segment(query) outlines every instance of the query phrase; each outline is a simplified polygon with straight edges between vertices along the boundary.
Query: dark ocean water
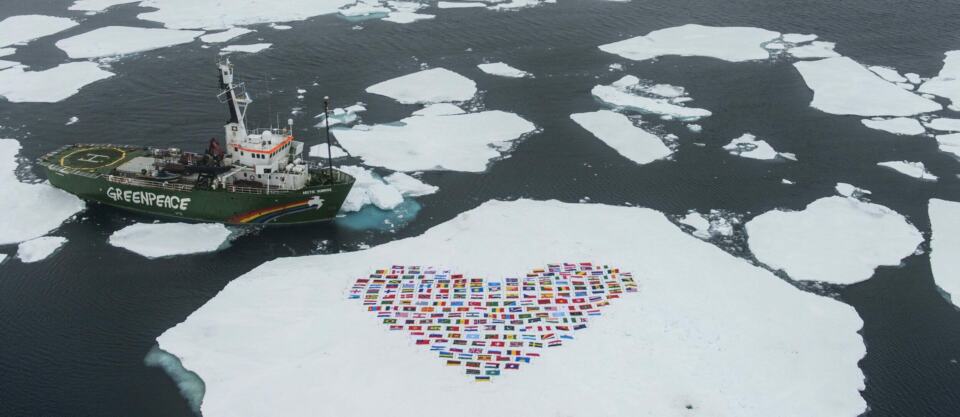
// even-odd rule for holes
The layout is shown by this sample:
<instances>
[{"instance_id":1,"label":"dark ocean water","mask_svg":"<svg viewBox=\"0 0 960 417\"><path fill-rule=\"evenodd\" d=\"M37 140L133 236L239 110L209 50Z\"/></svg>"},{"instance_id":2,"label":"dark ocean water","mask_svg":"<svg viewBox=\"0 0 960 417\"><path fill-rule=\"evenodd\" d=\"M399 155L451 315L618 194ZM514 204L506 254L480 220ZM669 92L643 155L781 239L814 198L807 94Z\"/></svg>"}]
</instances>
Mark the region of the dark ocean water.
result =
<instances>
[{"instance_id":1,"label":"dark ocean water","mask_svg":"<svg viewBox=\"0 0 960 417\"><path fill-rule=\"evenodd\" d=\"M250 112L251 124L266 124L279 111L283 120L294 106L305 108L295 119L301 141L319 143L321 133L312 128L312 116L322 111L322 96L331 95L336 106L367 102L366 123L396 121L416 108L362 92L368 85L418 70L422 63L448 68L477 81L485 108L516 112L542 129L518 144L509 158L494 162L486 173L428 172L422 179L441 188L439 193L417 199L422 208L414 221L395 232L358 231L334 224L268 229L242 238L221 253L149 260L105 243L110 233L143 218L105 207L91 207L56 233L70 240L57 255L32 265L10 259L0 267L0 416L192 416L173 382L161 370L144 366L143 359L159 334L182 321L237 276L274 258L346 250L416 235L490 199L532 198L646 206L674 215L690 210L726 209L750 217L777 207L799 208L832 192L836 181L848 182L873 191L872 200L902 213L929 238L928 198L960 199L960 162L937 150L932 137L900 137L862 127L859 118L825 114L807 106L812 95L789 61L730 63L704 58L666 57L654 62L632 62L597 50L598 45L685 23L725 26L754 26L782 32L814 33L837 44L837 51L867 65L886 65L929 77L940 70L944 51L960 49L960 5L951 1L812 1L796 2L687 0L614 2L562 0L557 4L514 12L478 10L435 10L437 19L405 25L379 21L351 22L329 15L292 23L293 30L277 31L262 25L255 36L275 45L267 51L233 58L256 101ZM207 138L221 135L226 113L217 100L214 67L218 49L202 49L197 42L127 57L111 64L116 76L85 88L78 94L57 104L0 102L0 136L20 139L23 155L32 159L63 144L86 141L166 145L198 150ZM926 253L908 257L900 268L880 268L871 280L839 289L839 299L853 306L863 319L867 356L859 363L866 376L867 416L960 416L960 314L935 288ZM715 113L701 122L704 132L694 135L677 123L665 123L664 129L681 137L675 161L636 166L571 122L569 114L599 109L589 92L594 85L611 82L626 74L686 87L697 105ZM0 0L0 17L32 13L84 18L80 26L20 48L12 58L39 70L66 61L66 55L53 45L56 40L107 25L159 26L134 18L141 9L129 4L92 17L66 11L68 1ZM797 153L797 163L766 163L729 157L719 146L747 131L767 140L778 151ZM921 182L876 166L877 161L900 160L923 161L940 182ZM515 80L484 75L475 66L485 61L503 61L537 75L535 79ZM303 101L295 99L298 86L310 90ZM623 63L624 72L609 72L608 64ZM16 245L0 247L0 253L14 254ZM74 126L63 125L71 115L81 118ZM783 177L798 182L790 187L779 184Z\"/></svg>"}]
</instances>

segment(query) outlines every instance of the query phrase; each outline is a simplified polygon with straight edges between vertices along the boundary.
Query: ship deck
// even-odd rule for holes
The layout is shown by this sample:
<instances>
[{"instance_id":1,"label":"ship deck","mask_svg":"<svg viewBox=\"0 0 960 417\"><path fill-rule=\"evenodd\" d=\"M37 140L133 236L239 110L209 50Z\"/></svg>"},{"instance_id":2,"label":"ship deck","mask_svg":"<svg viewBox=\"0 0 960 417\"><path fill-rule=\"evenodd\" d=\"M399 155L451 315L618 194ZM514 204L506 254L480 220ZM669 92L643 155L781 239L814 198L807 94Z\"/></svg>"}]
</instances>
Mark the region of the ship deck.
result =
<instances>
[{"instance_id":1,"label":"ship deck","mask_svg":"<svg viewBox=\"0 0 960 417\"><path fill-rule=\"evenodd\" d=\"M89 144L78 144L61 148L42 157L41 161L66 171L82 172L93 174L108 174L123 163L148 154L148 150L142 147L119 145Z\"/></svg>"}]
</instances>

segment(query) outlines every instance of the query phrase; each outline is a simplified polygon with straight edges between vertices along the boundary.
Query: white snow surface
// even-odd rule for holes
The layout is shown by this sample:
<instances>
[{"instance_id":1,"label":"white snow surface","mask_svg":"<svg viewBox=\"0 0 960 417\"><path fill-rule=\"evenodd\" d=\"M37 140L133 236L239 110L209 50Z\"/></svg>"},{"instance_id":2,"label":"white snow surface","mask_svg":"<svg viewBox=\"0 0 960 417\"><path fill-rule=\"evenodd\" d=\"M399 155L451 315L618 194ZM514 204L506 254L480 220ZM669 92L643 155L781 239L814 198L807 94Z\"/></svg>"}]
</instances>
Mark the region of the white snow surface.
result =
<instances>
[{"instance_id":1,"label":"white snow surface","mask_svg":"<svg viewBox=\"0 0 960 417\"><path fill-rule=\"evenodd\" d=\"M394 172L383 179L389 185L397 189L403 196L416 197L432 194L438 191L439 187L427 184L405 173L399 172Z\"/></svg>"},{"instance_id":2,"label":"white snow surface","mask_svg":"<svg viewBox=\"0 0 960 417\"><path fill-rule=\"evenodd\" d=\"M899 135L920 135L926 132L923 126L916 119L904 117L895 117L897 118L879 119L862 119L861 122L867 127L873 129L880 130Z\"/></svg>"},{"instance_id":3,"label":"white snow surface","mask_svg":"<svg viewBox=\"0 0 960 417\"><path fill-rule=\"evenodd\" d=\"M446 102L455 101L465 101L471 99L477 92L476 83L468 78L447 69L439 67L420 71L378 83L369 87L365 91L369 93L386 96L405 104Z\"/></svg>"},{"instance_id":4,"label":"white snow surface","mask_svg":"<svg viewBox=\"0 0 960 417\"><path fill-rule=\"evenodd\" d=\"M114 246L126 249L148 258L156 258L200 253L213 252L223 247L232 233L225 225L217 223L199 223L195 224L185 223L136 223L115 232L109 237L109 243Z\"/></svg>"},{"instance_id":5,"label":"white snow surface","mask_svg":"<svg viewBox=\"0 0 960 417\"><path fill-rule=\"evenodd\" d=\"M799 44L809 42L814 40L818 38L818 35L812 34L807 34L789 33L782 36L783 41L795 44Z\"/></svg>"},{"instance_id":6,"label":"white snow surface","mask_svg":"<svg viewBox=\"0 0 960 417\"><path fill-rule=\"evenodd\" d=\"M0 47L16 44L23 44L35 39L51 35L76 26L78 23L69 18L40 15L19 15L7 17L0 22Z\"/></svg>"},{"instance_id":7,"label":"white snow surface","mask_svg":"<svg viewBox=\"0 0 960 417\"><path fill-rule=\"evenodd\" d=\"M11 55L15 53L16 53L16 48L10 47L6 47L8 48L0 48L0 57Z\"/></svg>"},{"instance_id":8,"label":"white snow surface","mask_svg":"<svg viewBox=\"0 0 960 417\"><path fill-rule=\"evenodd\" d=\"M104 57L137 53L191 42L205 32L199 31L188 31L153 28L149 28L118 26L107 26L57 41L55 45L66 53L71 58L75 59Z\"/></svg>"},{"instance_id":9,"label":"white snow surface","mask_svg":"<svg viewBox=\"0 0 960 417\"><path fill-rule=\"evenodd\" d=\"M954 110L960 111L960 50L945 52L944 64L937 76L930 79L923 83L918 89L919 92L931 94L949 99Z\"/></svg>"},{"instance_id":10,"label":"white snow surface","mask_svg":"<svg viewBox=\"0 0 960 417\"><path fill-rule=\"evenodd\" d=\"M495 63L486 63L477 65L477 67L487 74L511 78L517 78L532 77L531 73L515 68L503 62L497 62Z\"/></svg>"},{"instance_id":11,"label":"white snow surface","mask_svg":"<svg viewBox=\"0 0 960 417\"><path fill-rule=\"evenodd\" d=\"M382 178L369 169L358 166L340 166L339 169L354 177L356 181L339 211L346 213L358 211L367 205L371 204L382 210L392 210L403 202L404 197L415 197L435 193L439 188L422 182L415 178L403 173L394 173L386 177Z\"/></svg>"},{"instance_id":12,"label":"white snow surface","mask_svg":"<svg viewBox=\"0 0 960 417\"><path fill-rule=\"evenodd\" d=\"M391 11L388 16L381 19L381 20L400 24L407 24L422 20L435 19L435 15L411 12L409 11Z\"/></svg>"},{"instance_id":13,"label":"white snow surface","mask_svg":"<svg viewBox=\"0 0 960 417\"><path fill-rule=\"evenodd\" d=\"M104 11L110 7L117 5L137 2L141 0L77 0L67 9L72 10L85 11L100 12Z\"/></svg>"},{"instance_id":14,"label":"white snow surface","mask_svg":"<svg viewBox=\"0 0 960 417\"><path fill-rule=\"evenodd\" d=\"M702 239L707 239L711 237L709 230L710 226L710 222L708 218L702 214L694 210L690 210L684 217L677 219L682 224L690 226L694 229L692 233L695 236Z\"/></svg>"},{"instance_id":15,"label":"white snow surface","mask_svg":"<svg viewBox=\"0 0 960 417\"><path fill-rule=\"evenodd\" d=\"M325 128L328 124L329 126L344 125L349 125L355 122L359 119L359 113L365 112L367 107L362 103L356 103L356 104L342 108L335 108L329 111L329 123L327 121L328 113L323 113L317 114L314 118L318 120L314 127ZM304 90L297 90L301 95L307 91Z\"/></svg>"},{"instance_id":16,"label":"white snow surface","mask_svg":"<svg viewBox=\"0 0 960 417\"><path fill-rule=\"evenodd\" d=\"M876 165L892 169L902 174L918 179L932 181L937 181L938 177L926 170L925 165L921 162L897 161L888 161L879 163Z\"/></svg>"},{"instance_id":17,"label":"white snow surface","mask_svg":"<svg viewBox=\"0 0 960 417\"><path fill-rule=\"evenodd\" d=\"M940 151L948 153L959 159L960 159L960 133L954 133L950 134L940 135L935 136L938 143L938 147Z\"/></svg>"},{"instance_id":18,"label":"white snow surface","mask_svg":"<svg viewBox=\"0 0 960 417\"><path fill-rule=\"evenodd\" d=\"M328 146L325 142L321 144L314 145L309 148L309 156L311 157L328 158L328 156L331 158L340 158L349 156L343 149L335 145L330 146L329 154L328 151Z\"/></svg>"},{"instance_id":19,"label":"white snow surface","mask_svg":"<svg viewBox=\"0 0 960 417\"><path fill-rule=\"evenodd\" d=\"M810 105L827 113L845 115L878 116L907 116L941 110L942 106L935 102L921 97L884 80L855 61L847 57L837 57L813 61L802 61L794 63L807 85L813 92L813 98Z\"/></svg>"},{"instance_id":20,"label":"white snow surface","mask_svg":"<svg viewBox=\"0 0 960 417\"><path fill-rule=\"evenodd\" d=\"M0 212L5 213L0 219L0 245L12 244L40 237L57 228L63 222L84 208L83 200L51 186L47 183L29 184L21 182L16 178L17 157L20 147L19 141L12 139L0 139L0 191L5 197L0 199Z\"/></svg>"},{"instance_id":21,"label":"white snow surface","mask_svg":"<svg viewBox=\"0 0 960 417\"><path fill-rule=\"evenodd\" d=\"M692 24L651 31L646 35L599 46L604 52L616 54L628 59L640 61L668 55L711 57L732 62L769 59L769 53L761 44L780 38L780 33L759 28L749 27L715 27Z\"/></svg>"},{"instance_id":22,"label":"white snow surface","mask_svg":"<svg viewBox=\"0 0 960 417\"><path fill-rule=\"evenodd\" d=\"M960 251L960 202L935 199L930 199L928 210L931 226L931 245L930 262L933 276L937 286L942 290L950 295L950 299L955 306L960 307L960 259L957 255Z\"/></svg>"},{"instance_id":23,"label":"white snow surface","mask_svg":"<svg viewBox=\"0 0 960 417\"><path fill-rule=\"evenodd\" d=\"M31 263L41 261L45 259L51 255L64 244L67 242L67 238L55 236L44 236L25 241L19 244L17 252L17 257L24 263Z\"/></svg>"},{"instance_id":24,"label":"white snow surface","mask_svg":"<svg viewBox=\"0 0 960 417\"><path fill-rule=\"evenodd\" d=\"M955 132L960 132L960 119L952 118L937 118L924 123L925 126L932 129L940 131Z\"/></svg>"},{"instance_id":25,"label":"white snow surface","mask_svg":"<svg viewBox=\"0 0 960 417\"><path fill-rule=\"evenodd\" d=\"M670 156L673 152L658 136L634 125L627 116L608 110L601 110L592 112L572 114L570 118L621 155L639 164L646 164Z\"/></svg>"},{"instance_id":26,"label":"white snow surface","mask_svg":"<svg viewBox=\"0 0 960 417\"><path fill-rule=\"evenodd\" d=\"M835 43L831 42L815 41L807 45L795 46L787 50L787 53L796 58L802 59L823 58L838 57L841 55L834 51Z\"/></svg>"},{"instance_id":27,"label":"white snow surface","mask_svg":"<svg viewBox=\"0 0 960 417\"><path fill-rule=\"evenodd\" d=\"M439 1L436 6L441 9L462 8L479 8L488 6L484 3L480 2L472 2L450 1Z\"/></svg>"},{"instance_id":28,"label":"white snow surface","mask_svg":"<svg viewBox=\"0 0 960 417\"><path fill-rule=\"evenodd\" d=\"M412 113L413 115L430 116L452 115L465 113L465 111L456 105L449 103L437 103L435 104L430 104L419 110Z\"/></svg>"},{"instance_id":29,"label":"white snow surface","mask_svg":"<svg viewBox=\"0 0 960 417\"><path fill-rule=\"evenodd\" d=\"M837 192L839 194L846 197L856 197L862 195L872 194L871 191L854 186L852 184L839 182L835 185L835 189Z\"/></svg>"},{"instance_id":30,"label":"white snow surface","mask_svg":"<svg viewBox=\"0 0 960 417\"><path fill-rule=\"evenodd\" d=\"M732 155L753 159L764 160L771 160L776 159L779 155L772 146L762 139L758 139L755 135L749 133L745 133L737 138L735 138L729 143L722 148Z\"/></svg>"},{"instance_id":31,"label":"white snow surface","mask_svg":"<svg viewBox=\"0 0 960 417\"><path fill-rule=\"evenodd\" d=\"M221 50L221 54L232 53L236 52L245 53L256 53L262 51L271 47L273 43L257 43L253 44L233 45L224 46Z\"/></svg>"},{"instance_id":32,"label":"white snow surface","mask_svg":"<svg viewBox=\"0 0 960 417\"><path fill-rule=\"evenodd\" d=\"M908 82L908 79L901 75L896 69L888 67L880 66L870 66L867 68L875 73L885 80L890 82L899 83L904 83Z\"/></svg>"},{"instance_id":33,"label":"white snow surface","mask_svg":"<svg viewBox=\"0 0 960 417\"><path fill-rule=\"evenodd\" d=\"M70 62L42 71L26 71L21 67L15 67L0 71L0 95L11 102L57 102L65 99L77 93L83 87L93 82L113 76L111 72L102 69L94 62Z\"/></svg>"},{"instance_id":34,"label":"white snow surface","mask_svg":"<svg viewBox=\"0 0 960 417\"><path fill-rule=\"evenodd\" d=\"M200 40L206 43L223 43L245 34L250 33L255 31L247 28L232 27L224 31L208 34L200 36Z\"/></svg>"},{"instance_id":35,"label":"white snow surface","mask_svg":"<svg viewBox=\"0 0 960 417\"><path fill-rule=\"evenodd\" d=\"M513 141L537 129L532 123L515 114L497 110L466 114L410 116L396 123L373 125L359 125L349 129L331 129L341 146L353 156L362 158L367 165L384 167L396 171L446 170L473 172L483 172L490 161L508 150Z\"/></svg>"},{"instance_id":36,"label":"white snow surface","mask_svg":"<svg viewBox=\"0 0 960 417\"><path fill-rule=\"evenodd\" d=\"M749 246L757 259L775 269L782 269L794 279L821 281L840 284L852 284L872 277L875 267L883 265L898 265L903 257L913 254L923 238L919 231L901 215L886 207L849 197L833 196L816 200L800 211L773 210L762 214L749 221L746 225Z\"/></svg>"},{"instance_id":37,"label":"white snow surface","mask_svg":"<svg viewBox=\"0 0 960 417\"><path fill-rule=\"evenodd\" d=\"M510 202L490 201L420 235L356 252L276 259L230 282L219 294L157 339L161 348L179 357L185 367L204 379L207 391L201 405L204 417L276 415L287 416L449 416L453 409L458 416L586 416L601 413L606 416L856 416L867 409L859 391L864 388L864 377L857 364L866 351L858 332L863 323L852 308L837 301L798 290L774 275L680 231L659 212L640 208L523 200ZM498 279L564 260L589 260L633 272L641 291L613 301L575 340L548 351L534 362L489 384L478 384L458 370L443 366L436 353L414 344L408 335L390 331L357 300L346 299L355 280L388 265L441 265L475 278ZM426 403L412 392L434 393ZM377 401L364 400L376 392Z\"/></svg>"},{"instance_id":38,"label":"white snow surface","mask_svg":"<svg viewBox=\"0 0 960 417\"><path fill-rule=\"evenodd\" d=\"M647 87L643 87L636 77L628 75L609 85L597 85L590 91L594 97L610 106L650 114L654 114L687 121L691 121L712 115L708 109L685 107L679 104L675 104L668 98L642 96L640 93L647 92Z\"/></svg>"},{"instance_id":39,"label":"white snow surface","mask_svg":"<svg viewBox=\"0 0 960 417\"><path fill-rule=\"evenodd\" d=\"M144 7L153 7L159 10L142 13L136 16L140 19L159 22L168 28L181 29L191 28L218 29L226 29L230 27L277 22L301 21L315 16L336 13L340 7L353 3L353 0L288 0L282 1L262 0L227 1L221 0L144 0L139 4Z\"/></svg>"}]
</instances>

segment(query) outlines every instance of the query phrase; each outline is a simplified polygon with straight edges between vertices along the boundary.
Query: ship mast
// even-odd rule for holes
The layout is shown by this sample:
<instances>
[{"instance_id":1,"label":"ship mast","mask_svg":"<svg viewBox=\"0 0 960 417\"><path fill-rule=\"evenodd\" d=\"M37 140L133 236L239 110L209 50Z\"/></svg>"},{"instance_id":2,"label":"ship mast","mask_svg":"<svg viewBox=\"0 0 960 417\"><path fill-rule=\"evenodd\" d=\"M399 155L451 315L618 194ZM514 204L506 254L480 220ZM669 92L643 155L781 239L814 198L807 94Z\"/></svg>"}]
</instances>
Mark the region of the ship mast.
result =
<instances>
[{"instance_id":1,"label":"ship mast","mask_svg":"<svg viewBox=\"0 0 960 417\"><path fill-rule=\"evenodd\" d=\"M245 125L245 115L247 106L253 101L246 92L244 83L234 84L233 73L233 66L227 57L225 60L218 63L220 84L220 92L217 97L222 102L228 105L228 109L230 113L230 118L225 126L226 134L226 141L228 145L241 142L247 137L247 131Z\"/></svg>"}]
</instances>

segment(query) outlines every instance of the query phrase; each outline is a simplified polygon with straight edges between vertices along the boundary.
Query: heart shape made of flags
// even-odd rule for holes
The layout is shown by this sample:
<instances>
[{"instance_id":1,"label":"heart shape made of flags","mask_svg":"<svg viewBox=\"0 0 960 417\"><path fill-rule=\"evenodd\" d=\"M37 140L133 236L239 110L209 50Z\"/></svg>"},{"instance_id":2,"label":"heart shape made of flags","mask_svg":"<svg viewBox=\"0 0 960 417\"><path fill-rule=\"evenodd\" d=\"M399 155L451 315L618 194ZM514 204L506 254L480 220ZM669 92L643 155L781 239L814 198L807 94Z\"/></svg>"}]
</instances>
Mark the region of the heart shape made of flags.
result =
<instances>
[{"instance_id":1,"label":"heart shape made of flags","mask_svg":"<svg viewBox=\"0 0 960 417\"><path fill-rule=\"evenodd\" d=\"M418 266L394 266L378 270L366 277L357 279L349 293L349 299L360 299L365 307L392 331L408 332L415 342L432 350L449 366L460 367L477 381L490 381L492 377L518 370L540 356L545 350L561 346L565 341L572 340L576 332L586 328L590 318L601 315L601 309L610 304L611 300L639 290L631 274L613 266L584 263L549 264L546 268L536 269L522 277L509 277L498 280L471 278L452 271Z\"/></svg>"}]
</instances>

